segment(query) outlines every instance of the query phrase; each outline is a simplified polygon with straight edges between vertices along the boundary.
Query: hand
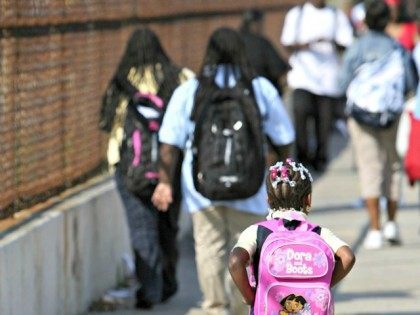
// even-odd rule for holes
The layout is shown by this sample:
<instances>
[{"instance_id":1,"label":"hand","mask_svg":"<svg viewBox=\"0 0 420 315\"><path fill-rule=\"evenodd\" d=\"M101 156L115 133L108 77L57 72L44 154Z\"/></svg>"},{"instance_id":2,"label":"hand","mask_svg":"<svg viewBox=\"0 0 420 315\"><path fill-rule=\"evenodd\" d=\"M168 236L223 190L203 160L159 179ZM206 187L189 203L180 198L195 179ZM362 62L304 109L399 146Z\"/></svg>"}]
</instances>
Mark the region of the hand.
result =
<instances>
[{"instance_id":1,"label":"hand","mask_svg":"<svg viewBox=\"0 0 420 315\"><path fill-rule=\"evenodd\" d=\"M252 291L251 292L247 297L248 298L243 297L242 302L247 305L251 305L250 306L254 305L256 290L256 288L254 287L252 287Z\"/></svg>"},{"instance_id":2,"label":"hand","mask_svg":"<svg viewBox=\"0 0 420 315\"><path fill-rule=\"evenodd\" d=\"M156 206L159 211L166 212L168 209L169 205L173 202L171 185L167 183L159 183L156 187L153 193L152 198L152 203Z\"/></svg>"},{"instance_id":3,"label":"hand","mask_svg":"<svg viewBox=\"0 0 420 315\"><path fill-rule=\"evenodd\" d=\"M334 43L334 40L329 38L320 38L318 39L313 41L313 43Z\"/></svg>"}]
</instances>

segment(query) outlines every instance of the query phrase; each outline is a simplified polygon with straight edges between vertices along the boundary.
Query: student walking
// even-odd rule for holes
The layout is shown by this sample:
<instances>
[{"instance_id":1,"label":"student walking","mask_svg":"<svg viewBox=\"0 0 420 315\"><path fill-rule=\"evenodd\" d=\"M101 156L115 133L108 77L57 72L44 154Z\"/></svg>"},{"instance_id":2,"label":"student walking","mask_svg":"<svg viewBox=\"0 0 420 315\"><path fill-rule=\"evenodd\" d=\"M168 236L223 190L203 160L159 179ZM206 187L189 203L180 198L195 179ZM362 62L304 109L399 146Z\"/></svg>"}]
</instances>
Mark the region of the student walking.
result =
<instances>
[{"instance_id":1,"label":"student walking","mask_svg":"<svg viewBox=\"0 0 420 315\"><path fill-rule=\"evenodd\" d=\"M134 31L128 43L124 54L110 85L113 98L109 95L104 98L100 125L102 129L111 133L108 151L108 161L115 169L115 178L118 191L125 208L135 260L136 275L139 285L136 295L136 308L151 308L154 304L165 301L177 292L176 267L178 256L177 242L178 219L180 200L180 184L174 180L172 184L174 188L174 200L169 211L164 213L157 210L151 202L151 196L156 183L158 149L157 132L166 104L176 86L193 75L189 70L180 68L171 61L162 46L156 34L148 28L142 28ZM175 167L180 164L175 160Z\"/></svg>"},{"instance_id":2,"label":"student walking","mask_svg":"<svg viewBox=\"0 0 420 315\"><path fill-rule=\"evenodd\" d=\"M355 257L348 245L333 234L329 229L312 224L307 220L310 210L312 194L312 177L307 168L300 163L287 159L270 167L270 171L266 178L266 184L270 209L266 220L250 226L241 233L237 243L231 252L229 260L229 269L233 279L241 292L245 302L251 306L251 314L259 315L264 314L333 314L334 307L330 289L342 280L351 270L355 262Z\"/></svg>"},{"instance_id":3,"label":"student walking","mask_svg":"<svg viewBox=\"0 0 420 315\"><path fill-rule=\"evenodd\" d=\"M365 249L373 249L382 247L384 238L392 243L400 243L400 237L396 217L401 184L401 163L395 148L397 130L399 118L403 108L404 97L409 91L413 91L416 85L416 79L413 64L409 54L393 39L385 33L385 29L390 19L390 10L386 3L382 0L365 1L366 11L365 22L369 30L354 43L345 53L340 79L340 83L347 96L349 117L348 126L354 149L360 183L361 193L370 218L370 229L364 242ZM387 220L381 233L381 226L379 200L382 195L387 199Z\"/></svg>"},{"instance_id":4,"label":"student walking","mask_svg":"<svg viewBox=\"0 0 420 315\"><path fill-rule=\"evenodd\" d=\"M339 52L352 43L353 31L346 15L340 9L327 5L325 0L308 0L302 5L296 6L289 11L286 16L280 41L282 45L290 55L289 62L291 68L287 78L289 87L293 89L292 102L296 131L296 158L306 165L312 165L316 171L324 171L328 161L328 143L332 127L334 107L339 105L338 97L340 93L337 83L337 76L340 63ZM308 127L313 119L316 144L313 150L310 145L310 131Z\"/></svg>"},{"instance_id":5,"label":"student walking","mask_svg":"<svg viewBox=\"0 0 420 315\"><path fill-rule=\"evenodd\" d=\"M294 138L294 129L276 89L266 78L254 77L245 55L243 40L238 32L229 28L218 28L210 37L201 69L197 78L191 79L176 89L171 99L159 133L161 143L161 158L160 179L152 198L155 205L162 211L166 212L173 199L173 188L169 181L174 164L174 155L181 150L185 152L182 170L182 193L186 209L191 213L194 236L197 269L200 288L203 294L202 309L209 314L244 314L247 308L241 301L239 293L229 278L231 293L225 289L225 281L227 274L227 257L229 250L235 243L241 230L262 218L267 208L266 194L263 183L265 165L264 156L268 149L263 145L265 137L269 137L280 157L287 155Z\"/></svg>"},{"instance_id":6,"label":"student walking","mask_svg":"<svg viewBox=\"0 0 420 315\"><path fill-rule=\"evenodd\" d=\"M240 28L240 32L244 40L247 56L250 63L257 75L267 78L278 90L280 95L282 95L282 86L281 86L283 79L290 67L286 61L282 58L273 45L264 35L264 12L256 9L249 9L244 12Z\"/></svg>"}]
</instances>

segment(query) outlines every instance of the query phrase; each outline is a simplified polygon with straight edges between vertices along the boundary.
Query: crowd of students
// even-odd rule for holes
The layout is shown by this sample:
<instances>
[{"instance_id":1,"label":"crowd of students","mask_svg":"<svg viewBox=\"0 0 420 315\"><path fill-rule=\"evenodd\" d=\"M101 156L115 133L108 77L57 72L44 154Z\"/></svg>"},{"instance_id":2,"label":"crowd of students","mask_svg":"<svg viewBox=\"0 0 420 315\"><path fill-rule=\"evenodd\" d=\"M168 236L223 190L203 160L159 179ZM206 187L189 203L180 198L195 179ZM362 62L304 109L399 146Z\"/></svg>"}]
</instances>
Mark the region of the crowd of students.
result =
<instances>
[{"instance_id":1,"label":"crowd of students","mask_svg":"<svg viewBox=\"0 0 420 315\"><path fill-rule=\"evenodd\" d=\"M117 187L126 210L135 262L137 279L136 307L146 309L169 299L177 292L176 266L178 257L177 244L178 219L180 208L190 213L192 219L198 280L203 295L202 308L205 314L246 314L251 306L252 314L262 314L263 304L279 314L311 314L310 309L319 309L321 314L332 314L331 299L324 298L321 307L314 304L350 272L356 259L349 246L327 229L311 225L307 217L310 209L312 177L310 170L321 173L329 166L329 139L336 114L346 96L346 116L361 181L361 190L371 222L365 245L369 249L380 248L385 240L395 243L400 242L396 218L399 196L399 179L403 165L396 151L397 129L405 98L417 88L418 73L412 61L411 48L404 35L403 46L393 39L390 23L397 23L391 6L382 0L367 0L363 6L363 27L357 31L343 11L327 4L325 0L308 0L287 13L280 37L279 51L264 37L262 29L263 13L257 10L246 11L240 30L224 27L216 29L209 39L201 67L196 75L189 70L173 63L154 32L147 28L136 29L127 45L125 53L104 97L101 119L101 129L110 132L108 159L114 169ZM255 274L265 274L266 239L282 239L288 232L298 236L296 242L303 242L299 247L290 247L290 251L306 255L311 271L320 262L309 259L315 254L306 236L326 245L326 256L334 260L324 289L312 292L293 289L293 281L286 277L289 287L275 289L276 303L264 302L264 295L273 295L267 283L249 281L249 264ZM275 273L290 263L292 270L301 270L300 257L284 258L279 246L273 249L267 261ZM394 65L381 67L375 74L391 76L359 85L361 69L377 63ZM379 214L379 199L382 195L387 199L388 221L381 231ZM282 97L284 77L291 94L292 120L285 107ZM362 93L367 93L372 103L379 102L374 110L364 107ZM315 147L310 146L311 134L315 134ZM360 120L358 116L369 117L370 121ZM313 120L314 131L308 130ZM299 272L292 279L301 279ZM295 154L296 162L289 158ZM227 261L230 252L229 271Z\"/></svg>"}]
</instances>

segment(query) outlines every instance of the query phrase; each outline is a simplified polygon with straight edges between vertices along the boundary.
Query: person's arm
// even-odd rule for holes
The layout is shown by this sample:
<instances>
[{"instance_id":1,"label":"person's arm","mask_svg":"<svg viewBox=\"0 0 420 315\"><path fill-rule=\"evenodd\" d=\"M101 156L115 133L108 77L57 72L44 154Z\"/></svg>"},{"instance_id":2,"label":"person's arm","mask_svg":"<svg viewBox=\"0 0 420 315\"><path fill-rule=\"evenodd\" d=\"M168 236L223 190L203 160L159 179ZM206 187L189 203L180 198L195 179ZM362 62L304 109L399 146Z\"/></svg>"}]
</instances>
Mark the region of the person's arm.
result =
<instances>
[{"instance_id":1,"label":"person's arm","mask_svg":"<svg viewBox=\"0 0 420 315\"><path fill-rule=\"evenodd\" d=\"M268 146L268 152L266 162L267 166L270 166L275 164L276 162L285 160L286 158L290 157L291 152L293 144L291 143L284 145L275 145L268 136L267 138Z\"/></svg>"},{"instance_id":2,"label":"person's arm","mask_svg":"<svg viewBox=\"0 0 420 315\"><path fill-rule=\"evenodd\" d=\"M334 37L331 41L335 48L339 54L343 53L347 47L348 47L353 43L354 37L354 31L352 26L348 17L342 10L337 8L334 13L335 17L334 33Z\"/></svg>"},{"instance_id":3,"label":"person's arm","mask_svg":"<svg viewBox=\"0 0 420 315\"><path fill-rule=\"evenodd\" d=\"M350 84L354 77L355 72L358 66L360 66L362 59L360 55L361 54L360 49L357 43L347 48L344 54L343 60L338 76L338 84L340 92L340 95L344 96Z\"/></svg>"},{"instance_id":4,"label":"person's arm","mask_svg":"<svg viewBox=\"0 0 420 315\"><path fill-rule=\"evenodd\" d=\"M181 150L175 146L163 143L160 147L159 179L159 183L156 187L152 196L152 201L155 206L161 211L167 211L168 207L173 201L173 189L171 184L173 181L178 159L181 154Z\"/></svg>"},{"instance_id":5,"label":"person's arm","mask_svg":"<svg viewBox=\"0 0 420 315\"><path fill-rule=\"evenodd\" d=\"M350 247L346 246L342 246L336 251L335 256L336 260L335 267L332 277L331 283L331 287L333 287L339 283L351 270L355 263L356 259L354 254Z\"/></svg>"},{"instance_id":6,"label":"person's arm","mask_svg":"<svg viewBox=\"0 0 420 315\"><path fill-rule=\"evenodd\" d=\"M284 21L283 28L280 38L279 52L283 58L287 61L289 60L293 53L297 52L297 51L309 49L309 43L300 43L297 41L301 20L302 10L302 6L296 6L287 13Z\"/></svg>"},{"instance_id":7,"label":"person's arm","mask_svg":"<svg viewBox=\"0 0 420 315\"><path fill-rule=\"evenodd\" d=\"M287 58L290 59L290 56L294 53L299 51L306 50L310 49L310 45L314 42L307 42L305 43L298 43L287 45L282 45L281 43L282 48L286 51L287 55Z\"/></svg>"},{"instance_id":8,"label":"person's arm","mask_svg":"<svg viewBox=\"0 0 420 315\"><path fill-rule=\"evenodd\" d=\"M193 93L189 91L189 84L186 82L177 88L172 95L166 110L159 133L159 140L161 144L159 151L159 182L152 196L152 203L161 211L167 211L169 206L173 201L173 193L172 180L178 165L178 160L185 145L187 137L187 130L186 123L188 119L185 109L186 103Z\"/></svg>"},{"instance_id":9,"label":"person's arm","mask_svg":"<svg viewBox=\"0 0 420 315\"><path fill-rule=\"evenodd\" d=\"M250 259L248 251L240 247L235 247L231 252L229 258L229 263L228 268L234 282L240 291L244 299L244 302L249 305L253 305L255 298L255 288L252 287L249 282L247 273L246 268Z\"/></svg>"}]
</instances>

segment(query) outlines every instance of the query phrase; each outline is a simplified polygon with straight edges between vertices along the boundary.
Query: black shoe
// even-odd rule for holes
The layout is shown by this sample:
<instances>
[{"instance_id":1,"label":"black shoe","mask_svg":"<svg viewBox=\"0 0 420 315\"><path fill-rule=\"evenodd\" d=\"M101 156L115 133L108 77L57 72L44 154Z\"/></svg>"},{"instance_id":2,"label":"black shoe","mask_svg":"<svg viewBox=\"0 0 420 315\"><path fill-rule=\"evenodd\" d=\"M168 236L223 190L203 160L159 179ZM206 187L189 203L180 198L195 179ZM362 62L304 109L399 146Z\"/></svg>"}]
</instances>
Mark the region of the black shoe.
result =
<instances>
[{"instance_id":1,"label":"black shoe","mask_svg":"<svg viewBox=\"0 0 420 315\"><path fill-rule=\"evenodd\" d=\"M177 291L177 287L175 286L173 287L168 288L170 289L165 289L163 290L161 302L163 303L169 300Z\"/></svg>"},{"instance_id":2,"label":"black shoe","mask_svg":"<svg viewBox=\"0 0 420 315\"><path fill-rule=\"evenodd\" d=\"M137 299L135 307L137 308L135 309L152 309L153 307L153 303L147 300L143 299Z\"/></svg>"},{"instance_id":3,"label":"black shoe","mask_svg":"<svg viewBox=\"0 0 420 315\"><path fill-rule=\"evenodd\" d=\"M153 302L144 297L144 294L141 288L137 290L136 295L136 303L135 305L136 309L151 309L153 306Z\"/></svg>"}]
</instances>

